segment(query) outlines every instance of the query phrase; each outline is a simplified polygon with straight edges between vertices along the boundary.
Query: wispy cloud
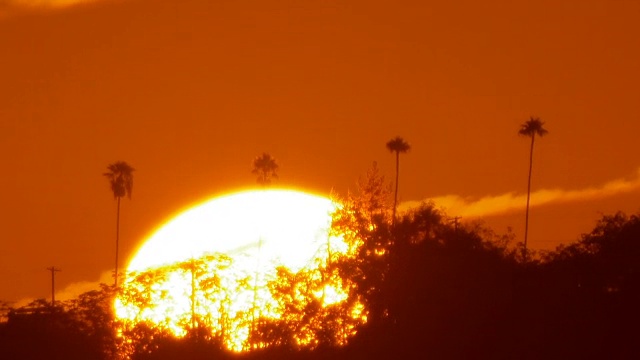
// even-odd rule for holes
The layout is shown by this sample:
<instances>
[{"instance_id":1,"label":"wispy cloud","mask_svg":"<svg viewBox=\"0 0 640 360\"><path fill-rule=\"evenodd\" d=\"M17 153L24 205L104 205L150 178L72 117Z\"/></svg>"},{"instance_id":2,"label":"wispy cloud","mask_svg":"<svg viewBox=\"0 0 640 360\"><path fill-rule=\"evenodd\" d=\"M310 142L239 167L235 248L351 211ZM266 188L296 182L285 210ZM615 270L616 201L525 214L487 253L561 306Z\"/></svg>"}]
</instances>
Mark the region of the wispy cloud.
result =
<instances>
[{"instance_id":1,"label":"wispy cloud","mask_svg":"<svg viewBox=\"0 0 640 360\"><path fill-rule=\"evenodd\" d=\"M35 12L49 11L66 8L70 6L91 3L99 1L107 1L105 0L0 0L0 20L3 20L19 14Z\"/></svg>"},{"instance_id":2,"label":"wispy cloud","mask_svg":"<svg viewBox=\"0 0 640 360\"><path fill-rule=\"evenodd\" d=\"M0 0L0 8L42 8L57 8L80 4L96 2L102 0L6 0L4 1Z\"/></svg>"},{"instance_id":3,"label":"wispy cloud","mask_svg":"<svg viewBox=\"0 0 640 360\"><path fill-rule=\"evenodd\" d=\"M486 196L479 198L467 198L456 195L447 195L425 200L432 201L451 215L461 216L470 218L503 214L523 210L526 206L526 193L521 194L511 192L503 194ZM557 203L579 202L605 198L620 194L626 193L640 189L640 168L632 178L615 179L597 187L590 187L576 190L554 189L543 189L532 192L530 202L532 207ZM407 201L400 204L400 209L407 210L419 205L421 201Z\"/></svg>"},{"instance_id":4,"label":"wispy cloud","mask_svg":"<svg viewBox=\"0 0 640 360\"><path fill-rule=\"evenodd\" d=\"M77 298L79 295L89 291L99 289L101 283L109 284L113 283L113 271L106 271L102 273L97 281L83 281L72 283L55 292L56 301L63 301ZM17 308L28 304L37 299L35 298L24 298L11 305Z\"/></svg>"}]
</instances>

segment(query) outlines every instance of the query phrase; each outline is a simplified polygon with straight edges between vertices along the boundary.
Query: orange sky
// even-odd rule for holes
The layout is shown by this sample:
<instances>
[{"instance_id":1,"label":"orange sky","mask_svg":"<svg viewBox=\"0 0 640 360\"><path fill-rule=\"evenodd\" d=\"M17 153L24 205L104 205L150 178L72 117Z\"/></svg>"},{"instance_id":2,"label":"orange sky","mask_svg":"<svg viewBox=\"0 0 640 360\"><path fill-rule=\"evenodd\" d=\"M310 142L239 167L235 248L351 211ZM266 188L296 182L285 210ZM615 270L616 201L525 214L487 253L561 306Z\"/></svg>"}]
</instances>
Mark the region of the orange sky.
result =
<instances>
[{"instance_id":1,"label":"orange sky","mask_svg":"<svg viewBox=\"0 0 640 360\"><path fill-rule=\"evenodd\" d=\"M103 174L108 163L124 159L136 168L133 200L122 202L122 258L128 258L150 232L177 212L208 197L254 186L250 160L268 150L281 163L280 184L327 195L332 188L344 193L375 159L392 180L395 160L383 144L396 134L405 137L414 147L402 160L400 198L405 201L457 195L468 202L512 193L516 198L526 191L529 142L516 134L520 124L533 115L545 120L549 135L536 144L533 189L561 190L549 203L532 208L529 242L533 248L551 248L590 230L601 213L640 211L637 138L640 128L640 1L455 1L430 4L425 1L291 1L137 0L99 1L77 6L55 6L56 1L21 1L0 6L0 154L3 170L0 185L5 191L1 208L0 301L48 296L50 278L46 266L63 268L57 276L59 288L78 281L94 281L113 266L115 203ZM521 207L483 218L500 233L511 225L521 241L525 213ZM629 186L612 191L600 189L616 179Z\"/></svg>"}]
</instances>

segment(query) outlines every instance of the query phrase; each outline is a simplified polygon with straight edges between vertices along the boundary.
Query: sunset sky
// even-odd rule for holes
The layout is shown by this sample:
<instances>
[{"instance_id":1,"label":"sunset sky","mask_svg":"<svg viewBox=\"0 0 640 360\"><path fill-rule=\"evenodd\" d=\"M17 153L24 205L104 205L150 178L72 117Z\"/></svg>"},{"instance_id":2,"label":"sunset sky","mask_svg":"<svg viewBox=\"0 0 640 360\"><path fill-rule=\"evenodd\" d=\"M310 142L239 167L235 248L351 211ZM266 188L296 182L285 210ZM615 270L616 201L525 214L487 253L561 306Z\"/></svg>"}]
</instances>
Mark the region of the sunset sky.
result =
<instances>
[{"instance_id":1,"label":"sunset sky","mask_svg":"<svg viewBox=\"0 0 640 360\"><path fill-rule=\"evenodd\" d=\"M400 198L405 207L430 198L466 222L482 220L500 234L512 227L517 241L522 241L530 141L517 135L520 125L532 116L540 117L550 133L535 144L529 246L548 250L590 231L603 213L640 211L640 85L640 0L506 1L299 1L127 0L81 1L11 0L0 2L0 159L3 170L0 185L4 192L0 213L0 301L50 296L49 265L63 269L56 277L59 289L81 282L95 282L113 267L116 203L103 174L108 164L121 159L135 167L133 197L122 202L121 258L129 259L147 236L174 215L208 198L256 186L250 161L266 150L280 163L278 185L328 196L332 189L344 195L376 160L389 181L394 179L394 157L385 148L386 141L399 134L412 144L411 152L401 157Z\"/></svg>"}]
</instances>

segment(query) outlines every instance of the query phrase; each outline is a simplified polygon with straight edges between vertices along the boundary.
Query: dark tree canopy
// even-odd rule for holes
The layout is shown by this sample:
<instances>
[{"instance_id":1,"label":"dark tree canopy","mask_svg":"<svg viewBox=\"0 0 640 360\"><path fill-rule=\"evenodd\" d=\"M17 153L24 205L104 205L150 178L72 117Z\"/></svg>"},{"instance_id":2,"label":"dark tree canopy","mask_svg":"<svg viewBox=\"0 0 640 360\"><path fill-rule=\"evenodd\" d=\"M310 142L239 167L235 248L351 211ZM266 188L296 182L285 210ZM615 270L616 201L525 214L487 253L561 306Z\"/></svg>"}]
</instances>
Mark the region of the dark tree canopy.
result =
<instances>
[{"instance_id":1,"label":"dark tree canopy","mask_svg":"<svg viewBox=\"0 0 640 360\"><path fill-rule=\"evenodd\" d=\"M521 125L519 132L520 135L527 136L536 136L536 135L540 137L544 136L549 132L543 127L544 123L540 119L535 117L531 117L531 118Z\"/></svg>"},{"instance_id":2,"label":"dark tree canopy","mask_svg":"<svg viewBox=\"0 0 640 360\"><path fill-rule=\"evenodd\" d=\"M265 186L271 184L272 179L278 179L277 171L279 167L275 159L269 154L265 152L261 155L256 157L253 161L253 167L252 174L257 175L257 182L261 185Z\"/></svg>"},{"instance_id":3,"label":"dark tree canopy","mask_svg":"<svg viewBox=\"0 0 640 360\"><path fill-rule=\"evenodd\" d=\"M391 152L400 153L404 153L408 152L411 148L410 144L405 141L402 137L398 136L396 136L396 137L388 141L386 144L387 149Z\"/></svg>"},{"instance_id":4,"label":"dark tree canopy","mask_svg":"<svg viewBox=\"0 0 640 360\"><path fill-rule=\"evenodd\" d=\"M108 172L104 173L103 175L108 178L114 198L131 197L133 185L133 173L135 169L127 163L123 161L118 161L107 166Z\"/></svg>"}]
</instances>

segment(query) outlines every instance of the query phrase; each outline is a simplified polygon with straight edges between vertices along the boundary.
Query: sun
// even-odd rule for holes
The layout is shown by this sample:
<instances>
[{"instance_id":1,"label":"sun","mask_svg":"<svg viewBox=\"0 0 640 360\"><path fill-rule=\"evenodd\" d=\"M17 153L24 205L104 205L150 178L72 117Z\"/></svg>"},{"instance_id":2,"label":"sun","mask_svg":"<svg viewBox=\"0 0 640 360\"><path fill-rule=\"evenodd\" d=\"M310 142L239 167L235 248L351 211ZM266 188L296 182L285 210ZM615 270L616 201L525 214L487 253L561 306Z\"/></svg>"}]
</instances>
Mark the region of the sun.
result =
<instances>
[{"instance_id":1,"label":"sun","mask_svg":"<svg viewBox=\"0 0 640 360\"><path fill-rule=\"evenodd\" d=\"M122 325L122 335L134 342L136 325L144 324L158 331L181 337L197 329L230 350L242 351L284 344L300 347L314 347L323 342L342 345L355 333L356 327L366 321L366 309L354 291L354 285L340 276L331 259L347 256L348 248L342 237L330 235L331 215L338 205L326 198L293 190L263 190L243 192L211 199L180 214L159 228L141 247L128 266L127 274L115 303L117 317Z\"/></svg>"},{"instance_id":2,"label":"sun","mask_svg":"<svg viewBox=\"0 0 640 360\"><path fill-rule=\"evenodd\" d=\"M144 243L128 266L128 271L138 271L178 262L212 253L224 253L231 256L240 255L260 256L264 261L280 261L290 269L299 269L307 265L321 246L326 244L332 213L336 207L329 199L292 190L264 190L262 191L250 191L224 196L207 201L180 214L161 227Z\"/></svg>"}]
</instances>

